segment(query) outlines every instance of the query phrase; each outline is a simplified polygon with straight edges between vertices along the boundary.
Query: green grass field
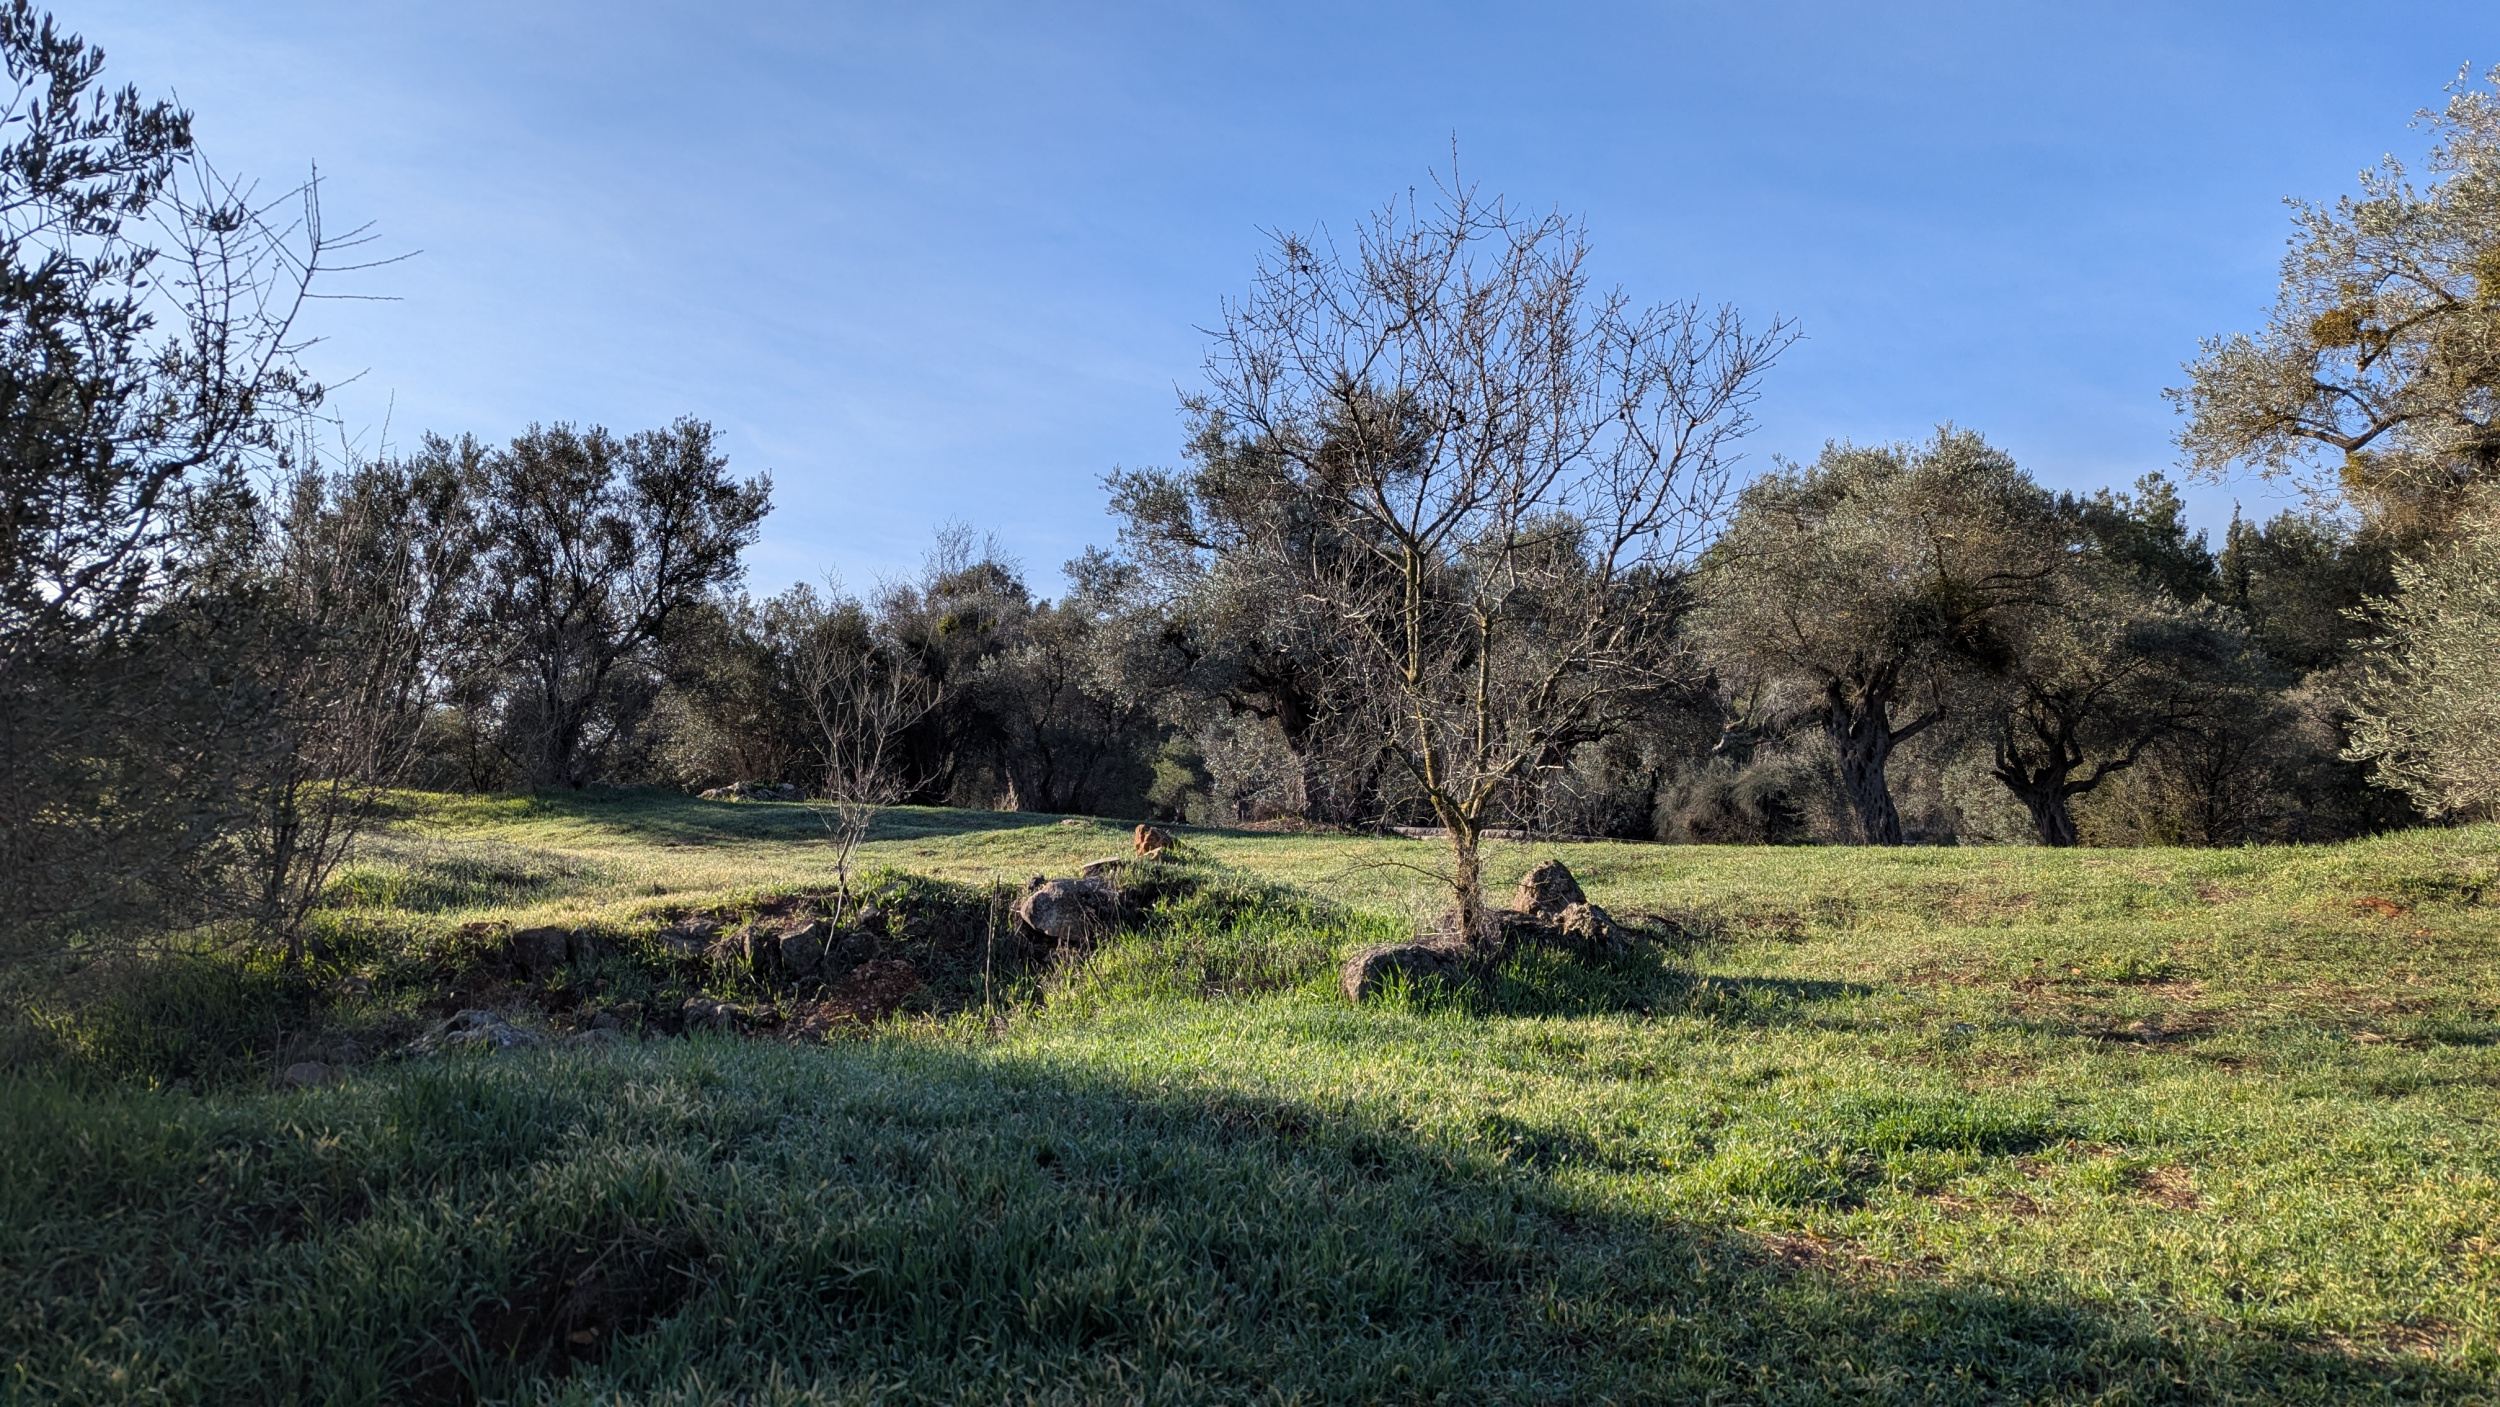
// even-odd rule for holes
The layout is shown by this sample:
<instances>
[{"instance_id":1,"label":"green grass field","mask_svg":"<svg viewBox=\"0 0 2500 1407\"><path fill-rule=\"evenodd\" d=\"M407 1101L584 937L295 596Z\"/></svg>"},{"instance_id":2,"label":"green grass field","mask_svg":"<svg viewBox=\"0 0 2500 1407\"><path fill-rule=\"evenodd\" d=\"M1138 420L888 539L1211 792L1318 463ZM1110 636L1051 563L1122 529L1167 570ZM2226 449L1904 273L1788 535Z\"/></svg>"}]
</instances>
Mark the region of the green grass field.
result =
<instances>
[{"instance_id":1,"label":"green grass field","mask_svg":"<svg viewBox=\"0 0 2500 1407\"><path fill-rule=\"evenodd\" d=\"M2342 846L2230 851L1850 850L1571 845L1502 847L1497 880L1559 855L1599 902L1678 936L1607 964L1524 952L1482 993L1350 1007L1335 991L1335 958L1432 915L1433 842L1191 831L1185 845L1216 898L1171 903L1072 966L822 1044L719 1035L363 1064L340 1085L280 1092L269 1081L288 1026L405 1022L468 923L494 918L644 933L689 907L733 907L830 883L830 851L805 807L597 793L588 798L413 798L340 879L319 1009L270 971L203 963L143 977L109 965L22 991L14 1070L0 1085L0 1339L13 1399L116 1401L641 1400L675 1402L2495 1401L2500 1353L2500 827L2429 831ZM1121 847L1119 827L1018 815L900 809L881 823L869 864L979 886L1059 873Z\"/></svg>"}]
</instances>

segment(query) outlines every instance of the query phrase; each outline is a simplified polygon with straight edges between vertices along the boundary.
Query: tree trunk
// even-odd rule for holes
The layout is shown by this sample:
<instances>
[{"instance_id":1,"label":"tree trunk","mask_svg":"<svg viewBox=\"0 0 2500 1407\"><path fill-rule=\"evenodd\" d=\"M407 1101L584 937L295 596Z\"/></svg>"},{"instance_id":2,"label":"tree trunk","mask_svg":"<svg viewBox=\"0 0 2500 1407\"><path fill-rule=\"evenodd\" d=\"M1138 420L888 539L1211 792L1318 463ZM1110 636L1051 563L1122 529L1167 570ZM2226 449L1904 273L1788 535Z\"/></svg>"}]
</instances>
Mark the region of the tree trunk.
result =
<instances>
[{"instance_id":1,"label":"tree trunk","mask_svg":"<svg viewBox=\"0 0 2500 1407\"><path fill-rule=\"evenodd\" d=\"M1447 827L1452 846L1454 903L1450 926L1466 943L1480 972L1488 975L1501 958L1501 931L1490 915L1484 899L1479 839L1473 824L1451 824Z\"/></svg>"},{"instance_id":2,"label":"tree trunk","mask_svg":"<svg viewBox=\"0 0 2500 1407\"><path fill-rule=\"evenodd\" d=\"M2019 794L2029 810L2039 841L2045 846L2058 848L2073 847L2079 842L2063 785L2053 785L2045 791L2032 791Z\"/></svg>"},{"instance_id":3,"label":"tree trunk","mask_svg":"<svg viewBox=\"0 0 2500 1407\"><path fill-rule=\"evenodd\" d=\"M1897 809L1890 794L1885 770L1896 739L1880 704L1870 709L1850 710L1836 703L1827 719L1827 732L1837 748L1842 785L1858 822L1863 844L1900 845L1906 842Z\"/></svg>"}]
</instances>

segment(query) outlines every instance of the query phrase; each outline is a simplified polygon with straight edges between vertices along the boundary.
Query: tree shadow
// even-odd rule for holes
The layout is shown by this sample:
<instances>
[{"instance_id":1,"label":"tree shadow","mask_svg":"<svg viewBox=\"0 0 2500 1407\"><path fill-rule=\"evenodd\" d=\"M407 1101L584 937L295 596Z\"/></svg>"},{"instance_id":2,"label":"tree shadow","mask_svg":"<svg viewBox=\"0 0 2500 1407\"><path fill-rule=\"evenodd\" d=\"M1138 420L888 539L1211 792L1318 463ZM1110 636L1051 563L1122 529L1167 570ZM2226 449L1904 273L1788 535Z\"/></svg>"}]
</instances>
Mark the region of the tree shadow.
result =
<instances>
[{"instance_id":1,"label":"tree shadow","mask_svg":"<svg viewBox=\"0 0 2500 1407\"><path fill-rule=\"evenodd\" d=\"M233 1385L328 1400L374 1400L422 1385L447 1395L534 1396L560 1371L588 1397L779 1382L795 1390L903 1401L1019 1400L1045 1382L1055 1400L1222 1401L1544 1400L2145 1401L2424 1399L2484 1392L2486 1378L2396 1351L2214 1321L2157 1301L2088 1297L2055 1282L1959 1277L1935 1265L1874 1263L1844 1243L1750 1231L1740 1216L1655 1216L1575 1175L1585 1152L1568 1132L1512 1117L1491 1131L1420 1128L1373 1108L1116 1075L1064 1059L902 1041L817 1049L683 1042L593 1053L535 1054L405 1067L271 1109L247 1169L205 1142L192 1156L124 1157L176 1111L138 1095L116 1110L19 1103L29 1146L65 1152L17 1162L34 1184L14 1205L47 1208L20 1266L62 1265L80 1284L21 1285L30 1303L130 1305L126 1314L48 1324L30 1371L57 1383L130 1357L87 1350L136 1343L176 1395L213 1396ZM291 1177L338 1183L338 1147L361 1149L354 1200L333 1207L309 1191L281 1246L227 1203L266 1203ZM601 1319L546 1308L548 1266L610 1266L600 1291L649 1308ZM179 1236L216 1275L119 1286L160 1261L113 1254L116 1236L141 1247ZM41 1239L82 1236L80 1256L46 1257ZM668 1285L626 1284L629 1260ZM174 1342L189 1358L147 1357Z\"/></svg>"},{"instance_id":2,"label":"tree shadow","mask_svg":"<svg viewBox=\"0 0 2500 1407\"><path fill-rule=\"evenodd\" d=\"M713 801L666 789L637 787L539 791L514 800L525 803L526 810L505 820L563 820L581 823L616 838L670 846L821 840L828 834L818 809L805 802ZM1070 819L1125 829L1125 823L1029 812L998 812L936 807L900 806L882 810L868 838L872 841L894 841L1046 828Z\"/></svg>"},{"instance_id":3,"label":"tree shadow","mask_svg":"<svg viewBox=\"0 0 2500 1407\"><path fill-rule=\"evenodd\" d=\"M1704 974L1692 968L1680 948L1646 940L1611 955L1592 957L1558 947L1532 946L1512 952L1490 982L1469 995L1471 1008L1487 1015L1580 1017L1611 1014L1682 1015L1736 1025L1767 1026L1797 1021L1818 1005L1872 996L1877 989L1864 983L1796 978Z\"/></svg>"}]
</instances>

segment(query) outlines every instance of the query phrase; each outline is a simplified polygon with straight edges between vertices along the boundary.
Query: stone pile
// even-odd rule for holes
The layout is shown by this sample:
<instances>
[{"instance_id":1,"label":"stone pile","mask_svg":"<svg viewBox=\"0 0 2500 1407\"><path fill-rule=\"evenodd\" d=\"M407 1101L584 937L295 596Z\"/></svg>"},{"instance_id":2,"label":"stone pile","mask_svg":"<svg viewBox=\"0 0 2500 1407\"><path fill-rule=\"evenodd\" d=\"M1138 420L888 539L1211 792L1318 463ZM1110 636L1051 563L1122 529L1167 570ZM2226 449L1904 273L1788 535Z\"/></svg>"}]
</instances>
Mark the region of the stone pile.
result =
<instances>
[{"instance_id":1,"label":"stone pile","mask_svg":"<svg viewBox=\"0 0 2500 1407\"><path fill-rule=\"evenodd\" d=\"M1569 947L1592 959L1620 952L1630 938L1603 908L1590 902L1565 864L1547 859L1522 878L1509 911L1496 916L1504 943L1546 943ZM1409 983L1463 984L1472 973L1477 956L1461 935L1445 934L1402 943L1373 945L1355 952L1341 967L1340 986L1347 998L1358 1003L1380 993L1394 978Z\"/></svg>"}]
</instances>

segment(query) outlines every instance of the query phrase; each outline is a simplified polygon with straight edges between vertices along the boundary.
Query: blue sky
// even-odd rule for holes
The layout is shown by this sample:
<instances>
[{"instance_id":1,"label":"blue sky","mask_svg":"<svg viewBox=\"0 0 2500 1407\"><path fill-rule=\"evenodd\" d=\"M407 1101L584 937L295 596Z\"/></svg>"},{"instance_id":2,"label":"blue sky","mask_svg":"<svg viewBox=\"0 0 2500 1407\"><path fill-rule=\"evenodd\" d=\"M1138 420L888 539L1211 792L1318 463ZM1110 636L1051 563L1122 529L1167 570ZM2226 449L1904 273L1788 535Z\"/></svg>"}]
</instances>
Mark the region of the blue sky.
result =
<instances>
[{"instance_id":1,"label":"blue sky","mask_svg":"<svg viewBox=\"0 0 2500 1407\"><path fill-rule=\"evenodd\" d=\"M692 412L719 426L739 470L771 469L777 506L750 566L758 590L837 571L855 586L912 566L942 520L995 530L1048 591L1063 560L1112 534L1097 481L1111 467L1171 463L1217 302L1242 290L1267 229L1347 225L1461 151L1470 178L1520 201L1585 215L1600 277L1647 301L1694 297L1797 318L1806 337L1768 381L1751 458L1810 457L1826 439L1916 437L1944 419L1982 430L2053 487L2116 485L2174 462L2162 391L2203 335L2251 327L2270 299L2290 195L2332 198L2383 152L2419 152L2407 119L2464 66L2500 62L2500 5L2446 4L983 5L64 2L59 16L107 49L114 77L181 96L218 163L280 187L319 162L332 226L374 221L382 247L418 256L335 288L394 300L324 305L317 368L360 377L334 404L369 447L432 429L506 438L536 419L643 428ZM2200 524L2282 506L2280 492L2248 482L2191 491Z\"/></svg>"}]
</instances>

